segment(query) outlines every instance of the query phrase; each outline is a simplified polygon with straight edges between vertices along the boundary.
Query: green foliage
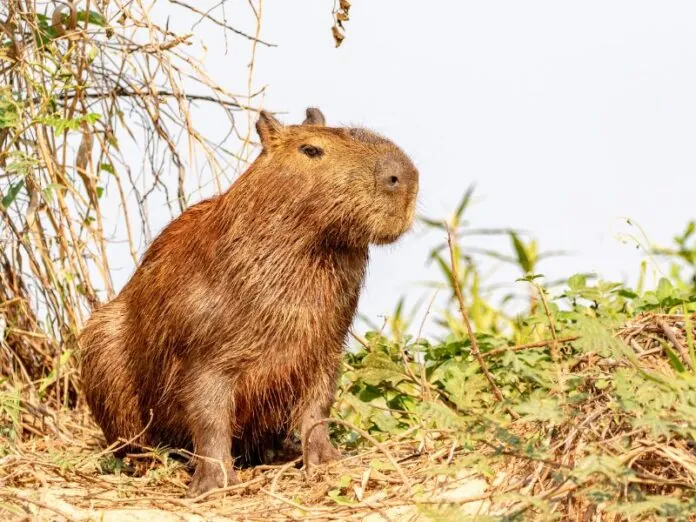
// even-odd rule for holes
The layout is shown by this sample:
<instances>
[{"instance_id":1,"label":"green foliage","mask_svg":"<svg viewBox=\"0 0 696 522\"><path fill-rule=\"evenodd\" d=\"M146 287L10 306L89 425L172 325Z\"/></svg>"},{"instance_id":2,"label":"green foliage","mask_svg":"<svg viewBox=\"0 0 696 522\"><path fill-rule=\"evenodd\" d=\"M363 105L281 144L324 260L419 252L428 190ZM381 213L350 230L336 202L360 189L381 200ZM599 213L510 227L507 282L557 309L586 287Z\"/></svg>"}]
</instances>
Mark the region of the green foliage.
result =
<instances>
[{"instance_id":1,"label":"green foliage","mask_svg":"<svg viewBox=\"0 0 696 522\"><path fill-rule=\"evenodd\" d=\"M40 47L44 47L50 44L54 40L59 37L59 33L53 26L51 18L43 14L37 13L36 18L37 26L34 32L34 37ZM106 19L102 14L92 10L86 11L82 9L77 9L76 18L78 23L85 23L99 27L106 27L107 23ZM61 21L65 26L69 16L67 12L61 14Z\"/></svg>"},{"instance_id":2,"label":"green foliage","mask_svg":"<svg viewBox=\"0 0 696 522\"><path fill-rule=\"evenodd\" d=\"M6 129L18 127L21 122L21 116L22 106L20 102L13 96L9 87L2 87L0 90L0 129Z\"/></svg>"},{"instance_id":3,"label":"green foliage","mask_svg":"<svg viewBox=\"0 0 696 522\"><path fill-rule=\"evenodd\" d=\"M90 113L78 117L67 119L59 115L54 115L42 117L37 119L36 122L53 127L57 133L62 133L68 131L78 131L82 123L93 124L100 119L101 115L96 113Z\"/></svg>"},{"instance_id":4,"label":"green foliage","mask_svg":"<svg viewBox=\"0 0 696 522\"><path fill-rule=\"evenodd\" d=\"M419 317L412 312L404 322L403 301L395 309L401 325L390 333L372 331L364 336L365 341L348 354L336 414L382 440L424 428L446 432L460 443L473 468L490 472L511 457L530 462L568 461L567 452L572 453L571 466L550 467L549 479L555 486L570 484L576 498L588 505L601 503L605 511L633 517L668 516L683 521L696 512L695 490L675 488L659 473L686 458L696 436L696 360L694 353L695 290L679 278L663 277L652 290L610 281L594 280L586 274L574 274L552 293L538 270L536 242L523 242L515 231L506 231L514 254L487 255L483 258L509 259L519 267L522 278L535 292L528 309L511 318L481 293L479 260L460 254L466 250L462 244L454 246L460 280L455 283L445 243L428 256L440 267L443 287L452 294L442 310L431 312L446 334L435 342L405 334ZM464 329L454 295L456 283L462 289L475 331L475 339L483 361L503 399L498 400ZM516 499L524 506L517 515L559 516L552 501L540 496L518 494ZM434 520L461 515L456 506L424 506L422 512ZM467 226L462 217L473 196L469 190L448 224L462 232ZM341 442L353 447L365 443L348 430L340 427L335 432ZM353 500L343 487L332 490L331 496L337 503ZM447 225L435 219L422 219L427 226L442 233ZM669 321L667 328L679 333L676 346L659 322ZM645 464L625 456L652 454ZM558 342L559 360L553 358L554 339L572 339ZM685 250L680 257L685 263L694 261ZM694 228L688 226L682 240L690 238ZM542 341L540 346L508 348ZM646 443L665 450L645 450ZM683 480L696 478L691 470ZM646 472L652 462L656 469Z\"/></svg>"},{"instance_id":5,"label":"green foliage","mask_svg":"<svg viewBox=\"0 0 696 522\"><path fill-rule=\"evenodd\" d=\"M7 391L0 392L0 440L10 441L14 441L17 437L20 427L21 402L19 390L11 388ZM4 384L7 379L0 379L0 384ZM1 450L4 455L5 449L0 445Z\"/></svg>"},{"instance_id":6,"label":"green foliage","mask_svg":"<svg viewBox=\"0 0 696 522\"><path fill-rule=\"evenodd\" d=\"M24 186L24 180L19 180L21 181L11 184L7 192L2 198L1 204L3 209L7 209L12 203L16 198L21 190Z\"/></svg>"},{"instance_id":7,"label":"green foliage","mask_svg":"<svg viewBox=\"0 0 696 522\"><path fill-rule=\"evenodd\" d=\"M696 220L691 220L685 227L683 232L673 238L673 242L674 246L665 248L659 247L652 248L652 252L657 255L667 258L671 261L669 272L670 278L677 286L689 288L692 293L696 292Z\"/></svg>"}]
</instances>

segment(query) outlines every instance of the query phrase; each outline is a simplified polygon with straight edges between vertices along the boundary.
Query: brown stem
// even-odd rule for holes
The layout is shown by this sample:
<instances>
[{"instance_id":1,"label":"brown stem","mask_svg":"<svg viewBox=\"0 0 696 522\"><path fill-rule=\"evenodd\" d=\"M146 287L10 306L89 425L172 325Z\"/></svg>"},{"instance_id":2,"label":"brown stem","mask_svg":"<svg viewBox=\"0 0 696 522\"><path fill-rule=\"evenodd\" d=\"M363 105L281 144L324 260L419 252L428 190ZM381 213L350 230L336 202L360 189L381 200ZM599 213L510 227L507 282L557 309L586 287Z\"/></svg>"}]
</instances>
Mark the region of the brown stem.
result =
<instances>
[{"instance_id":1,"label":"brown stem","mask_svg":"<svg viewBox=\"0 0 696 522\"><path fill-rule=\"evenodd\" d=\"M687 350L683 345L677 338L672 328L669 327L664 321L660 319L656 319L657 324L661 328L665 335L677 350L686 364L693 370L694 368L690 357Z\"/></svg>"},{"instance_id":2,"label":"brown stem","mask_svg":"<svg viewBox=\"0 0 696 522\"><path fill-rule=\"evenodd\" d=\"M499 355L504 353L517 351L534 348L544 347L554 343L562 344L574 341L580 338L579 336L564 337L566 338L545 340L529 343L513 346L494 349L482 354L485 357L490 357Z\"/></svg>"},{"instance_id":3,"label":"brown stem","mask_svg":"<svg viewBox=\"0 0 696 522\"><path fill-rule=\"evenodd\" d=\"M560 359L559 345L556 331L553 319L549 309L547 301L544 294L544 289L538 285L534 285L542 303L547 319L548 319L552 337L551 350L552 360L557 363Z\"/></svg>"},{"instance_id":4,"label":"brown stem","mask_svg":"<svg viewBox=\"0 0 696 522\"><path fill-rule=\"evenodd\" d=\"M497 401L503 401L503 397L492 376L479 350L478 346L470 321L467 309L465 305L459 282L458 270L454 252L454 233L449 225L447 225L448 237L448 243L450 254L453 284L455 292L459 305L463 320L467 330L471 344L471 353L474 355L491 387L493 393Z\"/></svg>"}]
</instances>

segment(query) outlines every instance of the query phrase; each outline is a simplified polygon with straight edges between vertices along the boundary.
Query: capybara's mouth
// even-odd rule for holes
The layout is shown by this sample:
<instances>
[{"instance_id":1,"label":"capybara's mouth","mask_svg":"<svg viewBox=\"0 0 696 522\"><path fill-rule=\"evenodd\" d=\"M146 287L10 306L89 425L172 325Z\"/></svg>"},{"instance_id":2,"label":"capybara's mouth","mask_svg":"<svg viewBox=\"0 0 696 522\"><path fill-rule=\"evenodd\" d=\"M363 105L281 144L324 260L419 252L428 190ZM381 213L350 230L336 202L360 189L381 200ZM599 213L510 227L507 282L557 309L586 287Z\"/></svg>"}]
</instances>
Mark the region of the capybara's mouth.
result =
<instances>
[{"instance_id":1,"label":"capybara's mouth","mask_svg":"<svg viewBox=\"0 0 696 522\"><path fill-rule=\"evenodd\" d=\"M375 237L373 243L379 245L383 245L390 244L396 242L400 238L402 234L390 234L386 235L382 235Z\"/></svg>"},{"instance_id":2,"label":"capybara's mouth","mask_svg":"<svg viewBox=\"0 0 696 522\"><path fill-rule=\"evenodd\" d=\"M381 230L376 232L372 242L380 245L393 243L410 230L413 223L412 215L412 211L408 216L392 214L387 215L393 225L393 226L388 227L388 230Z\"/></svg>"}]
</instances>

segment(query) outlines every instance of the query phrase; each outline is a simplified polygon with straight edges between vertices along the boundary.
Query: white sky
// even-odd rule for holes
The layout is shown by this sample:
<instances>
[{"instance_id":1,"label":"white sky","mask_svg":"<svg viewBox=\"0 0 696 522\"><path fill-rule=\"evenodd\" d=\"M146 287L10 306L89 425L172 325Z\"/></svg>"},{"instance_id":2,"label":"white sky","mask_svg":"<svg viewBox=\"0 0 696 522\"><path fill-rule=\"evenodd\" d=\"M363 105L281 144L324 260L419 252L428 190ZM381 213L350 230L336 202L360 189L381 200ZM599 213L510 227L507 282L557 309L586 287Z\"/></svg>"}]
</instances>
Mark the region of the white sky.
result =
<instances>
[{"instance_id":1,"label":"white sky","mask_svg":"<svg viewBox=\"0 0 696 522\"><path fill-rule=\"evenodd\" d=\"M278 49L258 48L254 86L268 85L264 104L267 109L289 112L282 119L298 123L306 106L320 106L331 125L356 124L369 127L395 140L413 159L421 173L420 208L425 215L444 217L453 210L469 183L476 182L478 199L469 216L474 226L513 226L530 231L544 249L567 249L575 255L542 263L541 272L552 278L580 271L596 271L606 278L635 280L642 254L618 239L619 233L632 232L621 220L626 216L643 226L650 240L666 245L696 212L696 3L687 1L507 1L485 2L459 1L354 0L345 43L335 50L330 33L332 1L266 0L263 5L262 37L279 45ZM416 231L394 247L375 249L360 311L372 317L391 312L400 294L408 292L413 301L424 292L412 284L429 277L424 264L429 248L443 238ZM215 78L237 92L246 90L243 68L248 60L248 41L231 39L225 56L221 31L197 31L210 50L207 63ZM251 32L245 3L240 1L240 19L228 11L230 23ZM492 281L513 282L517 274L502 271Z\"/></svg>"}]
</instances>

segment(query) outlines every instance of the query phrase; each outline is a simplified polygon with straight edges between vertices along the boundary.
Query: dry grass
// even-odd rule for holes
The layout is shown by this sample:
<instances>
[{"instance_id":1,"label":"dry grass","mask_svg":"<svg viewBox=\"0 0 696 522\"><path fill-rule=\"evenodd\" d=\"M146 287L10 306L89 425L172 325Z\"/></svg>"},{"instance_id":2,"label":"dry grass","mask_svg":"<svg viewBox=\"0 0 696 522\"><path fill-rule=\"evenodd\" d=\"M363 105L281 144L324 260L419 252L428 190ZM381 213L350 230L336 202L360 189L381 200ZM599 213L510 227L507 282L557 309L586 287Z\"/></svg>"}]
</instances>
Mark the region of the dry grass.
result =
<instances>
[{"instance_id":1,"label":"dry grass","mask_svg":"<svg viewBox=\"0 0 696 522\"><path fill-rule=\"evenodd\" d=\"M191 500L182 498L190 475L184 462L157 451L126 458L118 472L100 433L83 409L54 413L22 403L19 436L0 461L0 509L9 520L18 520L410 520L518 517L522 519L600 520L630 520L599 501L596 492L616 486L601 468L622 465L633 472L622 479L626 494L637 486L647 497L692 503L696 486L696 453L686 438L654 436L648 427L638 428L611 407L605 391L596 386L579 405L571 420L554 426L515 420L509 430L519 436L544 437L548 450L543 458L483 441L466 448L454 432L417 427L376 446L367 442L356 451L345 451L343 460L314 469L309 477L296 460L240 470L241 484ZM635 358L651 375L669 375L671 365L663 351L665 343L688 344L683 316L652 314L639 317L621 330L620 335L634 350ZM593 375L594 382L621 366L627 367L632 359L616 360L589 353L576 362L572 372ZM594 459L598 464L585 474L587 459Z\"/></svg>"},{"instance_id":2,"label":"dry grass","mask_svg":"<svg viewBox=\"0 0 696 522\"><path fill-rule=\"evenodd\" d=\"M7 0L0 3L0 335L11 350L0 352L0 375L18 375L30 382L53 372L49 390L56 405L73 405L77 388L74 374L64 368L76 346L76 335L95 306L114 297L117 285L113 278L120 268L132 269L159 226L156 216L181 214L191 202L222 191L235 175L246 168L253 150L252 122L263 91L252 92L254 58L257 45L271 45L259 39L261 0L235 10L235 14L246 13L256 26L253 37L213 17L224 10L224 0L205 12L184 1L160 2L94 0L81 2ZM227 38L238 38L237 52L250 52L250 65L239 78L247 79L245 93L235 94L209 77L201 60L205 48L194 32L174 33L169 28L168 16L186 17ZM226 119L225 136L215 135L201 117L207 109Z\"/></svg>"},{"instance_id":3,"label":"dry grass","mask_svg":"<svg viewBox=\"0 0 696 522\"><path fill-rule=\"evenodd\" d=\"M442 434L430 433L426 442L413 439L388 442L385 446L407 478L414 492L410 494L399 473L377 449L366 449L354 454L346 454L342 460L313 470L309 477L296 461L240 470L239 476L243 483L198 499L182 499L189 476L185 465L164 455L149 454L126 459L131 469L115 474L104 471L114 460L102 451L103 438L84 415L73 412L64 418L61 436L47 435L27 437L0 461L3 486L0 492L3 501L0 505L12 520L25 518L83 520L165 520L230 518L236 520L278 520L297 519L328 520L361 520L369 514L372 520L391 520L395 515L416 514L415 502L436 504L448 500L464 505L472 512L488 507L486 498L503 487L492 488L482 477L467 472L449 473L446 466L457 462L462 453ZM39 431L39 425L27 417L26 431Z\"/></svg>"}]
</instances>

